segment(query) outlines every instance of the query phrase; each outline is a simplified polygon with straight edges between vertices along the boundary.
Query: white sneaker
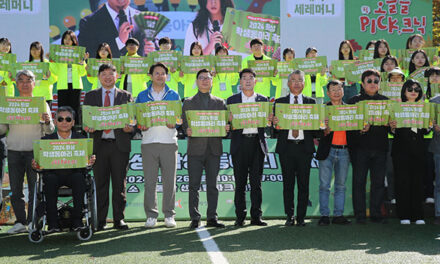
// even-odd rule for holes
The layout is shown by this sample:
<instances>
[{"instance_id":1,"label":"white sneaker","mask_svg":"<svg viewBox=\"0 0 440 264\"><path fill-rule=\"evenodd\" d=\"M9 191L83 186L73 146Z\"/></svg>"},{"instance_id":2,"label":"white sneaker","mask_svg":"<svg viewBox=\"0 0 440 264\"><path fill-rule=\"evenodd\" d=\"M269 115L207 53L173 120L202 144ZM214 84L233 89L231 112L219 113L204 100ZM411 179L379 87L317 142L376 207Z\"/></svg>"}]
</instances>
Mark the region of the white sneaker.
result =
<instances>
[{"instance_id":1,"label":"white sneaker","mask_svg":"<svg viewBox=\"0 0 440 264\"><path fill-rule=\"evenodd\" d=\"M147 218L145 225L146 228L151 228L155 226L157 221L157 219L155 218L149 217L151 218Z\"/></svg>"},{"instance_id":2,"label":"white sneaker","mask_svg":"<svg viewBox=\"0 0 440 264\"><path fill-rule=\"evenodd\" d=\"M430 204L434 204L435 202L434 198L426 198L425 203Z\"/></svg>"},{"instance_id":3,"label":"white sneaker","mask_svg":"<svg viewBox=\"0 0 440 264\"><path fill-rule=\"evenodd\" d=\"M168 217L164 219L165 225L165 226L170 228L175 227L176 227L176 223L174 219L174 217Z\"/></svg>"},{"instance_id":4,"label":"white sneaker","mask_svg":"<svg viewBox=\"0 0 440 264\"><path fill-rule=\"evenodd\" d=\"M25 227L24 225L20 223L16 223L11 229L9 229L7 233L9 234L26 233L27 231L26 225Z\"/></svg>"},{"instance_id":5,"label":"white sneaker","mask_svg":"<svg viewBox=\"0 0 440 264\"><path fill-rule=\"evenodd\" d=\"M425 221L423 220L418 220L414 223L417 225L424 225L425 223Z\"/></svg>"},{"instance_id":6,"label":"white sneaker","mask_svg":"<svg viewBox=\"0 0 440 264\"><path fill-rule=\"evenodd\" d=\"M400 224L405 225L409 225L410 224L410 220L406 219L403 220L402 221L401 219Z\"/></svg>"},{"instance_id":7,"label":"white sneaker","mask_svg":"<svg viewBox=\"0 0 440 264\"><path fill-rule=\"evenodd\" d=\"M391 204L396 204L396 199L392 199L391 202Z\"/></svg>"}]
</instances>

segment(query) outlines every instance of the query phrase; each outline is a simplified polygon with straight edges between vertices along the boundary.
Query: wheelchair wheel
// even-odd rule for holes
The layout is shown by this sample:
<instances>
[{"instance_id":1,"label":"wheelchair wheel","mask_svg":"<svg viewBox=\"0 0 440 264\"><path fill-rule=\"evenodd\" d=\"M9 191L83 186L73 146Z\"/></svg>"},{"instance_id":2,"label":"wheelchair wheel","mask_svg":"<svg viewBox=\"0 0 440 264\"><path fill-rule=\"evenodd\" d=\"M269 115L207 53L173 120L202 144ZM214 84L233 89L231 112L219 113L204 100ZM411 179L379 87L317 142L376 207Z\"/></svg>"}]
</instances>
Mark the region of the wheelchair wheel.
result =
<instances>
[{"instance_id":1,"label":"wheelchair wheel","mask_svg":"<svg viewBox=\"0 0 440 264\"><path fill-rule=\"evenodd\" d=\"M42 218L39 214L38 207L42 201L38 200L42 198L41 195L41 182L42 181L38 180L35 183L33 197L32 219L31 226L31 230L29 230L30 234L31 232L41 230L43 227Z\"/></svg>"},{"instance_id":2,"label":"wheelchair wheel","mask_svg":"<svg viewBox=\"0 0 440 264\"><path fill-rule=\"evenodd\" d=\"M97 231L98 227L97 207L96 185L95 182L94 177L92 178L91 179L91 183L90 194L91 194L89 198L90 202L89 204L90 208L91 220L90 222L92 227L92 229L90 230Z\"/></svg>"},{"instance_id":3,"label":"wheelchair wheel","mask_svg":"<svg viewBox=\"0 0 440 264\"><path fill-rule=\"evenodd\" d=\"M78 231L77 234L78 239L82 241L86 241L90 239L93 233L92 231L92 227L88 226L90 227L83 228Z\"/></svg>"},{"instance_id":4,"label":"wheelchair wheel","mask_svg":"<svg viewBox=\"0 0 440 264\"><path fill-rule=\"evenodd\" d=\"M29 233L28 237L30 242L34 243L38 243L42 242L44 238L42 230L37 230L33 231L29 232Z\"/></svg>"}]
</instances>

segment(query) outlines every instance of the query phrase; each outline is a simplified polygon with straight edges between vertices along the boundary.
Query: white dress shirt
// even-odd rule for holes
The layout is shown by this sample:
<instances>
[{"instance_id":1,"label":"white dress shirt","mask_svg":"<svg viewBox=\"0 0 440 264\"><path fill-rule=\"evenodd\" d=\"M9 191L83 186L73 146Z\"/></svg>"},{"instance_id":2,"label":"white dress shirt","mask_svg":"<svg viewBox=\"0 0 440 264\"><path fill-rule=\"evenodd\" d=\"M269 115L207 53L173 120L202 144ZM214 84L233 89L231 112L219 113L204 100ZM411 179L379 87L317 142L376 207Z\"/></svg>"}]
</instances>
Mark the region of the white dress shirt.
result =
<instances>
[{"instance_id":1,"label":"white dress shirt","mask_svg":"<svg viewBox=\"0 0 440 264\"><path fill-rule=\"evenodd\" d=\"M298 130L298 137L296 138L293 137L292 132L294 130L289 130L288 136L288 140L304 140L304 131L302 130ZM301 94L299 94L297 99L298 103L299 104L303 104L303 95ZM291 92L290 95L290 104L294 104L294 96Z\"/></svg>"},{"instance_id":2,"label":"white dress shirt","mask_svg":"<svg viewBox=\"0 0 440 264\"><path fill-rule=\"evenodd\" d=\"M252 96L248 97L242 92L241 91L242 103L252 103L256 102L257 93L256 95L255 91ZM247 128L243 129L243 134L258 134L258 129L256 128Z\"/></svg>"}]
</instances>

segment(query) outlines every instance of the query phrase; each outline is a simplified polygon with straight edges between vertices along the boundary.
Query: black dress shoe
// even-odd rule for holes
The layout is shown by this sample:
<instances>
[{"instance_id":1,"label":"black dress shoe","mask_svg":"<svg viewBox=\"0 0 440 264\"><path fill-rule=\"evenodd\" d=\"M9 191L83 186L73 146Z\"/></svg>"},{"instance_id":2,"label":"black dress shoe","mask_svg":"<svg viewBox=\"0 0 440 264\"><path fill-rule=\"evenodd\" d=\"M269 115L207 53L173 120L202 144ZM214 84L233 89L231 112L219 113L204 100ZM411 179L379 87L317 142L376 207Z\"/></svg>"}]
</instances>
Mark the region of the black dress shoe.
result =
<instances>
[{"instance_id":1,"label":"black dress shoe","mask_svg":"<svg viewBox=\"0 0 440 264\"><path fill-rule=\"evenodd\" d=\"M328 226L330 223L330 218L327 216L322 216L319 221L318 224L320 226Z\"/></svg>"},{"instance_id":2,"label":"black dress shoe","mask_svg":"<svg viewBox=\"0 0 440 264\"><path fill-rule=\"evenodd\" d=\"M99 222L98 224L97 231L103 231L106 227L106 222Z\"/></svg>"},{"instance_id":3,"label":"black dress shoe","mask_svg":"<svg viewBox=\"0 0 440 264\"><path fill-rule=\"evenodd\" d=\"M192 220L190 226L191 229L194 229L199 227L201 223L200 224L200 220Z\"/></svg>"},{"instance_id":4,"label":"black dress shoe","mask_svg":"<svg viewBox=\"0 0 440 264\"><path fill-rule=\"evenodd\" d=\"M293 226L295 225L295 221L293 217L288 217L285 223L285 226Z\"/></svg>"},{"instance_id":5,"label":"black dress shoe","mask_svg":"<svg viewBox=\"0 0 440 264\"><path fill-rule=\"evenodd\" d=\"M250 224L252 225L263 226L267 226L268 224L260 219L252 219Z\"/></svg>"},{"instance_id":6,"label":"black dress shoe","mask_svg":"<svg viewBox=\"0 0 440 264\"><path fill-rule=\"evenodd\" d=\"M214 220L209 220L206 222L206 226L209 227L223 228L226 226L223 224L218 222L217 220L213 219Z\"/></svg>"},{"instance_id":7,"label":"black dress shoe","mask_svg":"<svg viewBox=\"0 0 440 264\"><path fill-rule=\"evenodd\" d=\"M123 221L125 220L121 220L114 223L114 228L116 229L123 230L127 230L129 229L128 225Z\"/></svg>"},{"instance_id":8,"label":"black dress shoe","mask_svg":"<svg viewBox=\"0 0 440 264\"><path fill-rule=\"evenodd\" d=\"M236 226L240 227L244 226L245 222L245 218L237 218L234 224L234 226Z\"/></svg>"},{"instance_id":9,"label":"black dress shoe","mask_svg":"<svg viewBox=\"0 0 440 264\"><path fill-rule=\"evenodd\" d=\"M296 224L296 226L303 227L306 225L303 219L297 219Z\"/></svg>"},{"instance_id":10,"label":"black dress shoe","mask_svg":"<svg viewBox=\"0 0 440 264\"><path fill-rule=\"evenodd\" d=\"M346 218L343 216L336 216L338 217L333 217L332 222L332 224L336 224L345 225L351 224L351 221Z\"/></svg>"}]
</instances>

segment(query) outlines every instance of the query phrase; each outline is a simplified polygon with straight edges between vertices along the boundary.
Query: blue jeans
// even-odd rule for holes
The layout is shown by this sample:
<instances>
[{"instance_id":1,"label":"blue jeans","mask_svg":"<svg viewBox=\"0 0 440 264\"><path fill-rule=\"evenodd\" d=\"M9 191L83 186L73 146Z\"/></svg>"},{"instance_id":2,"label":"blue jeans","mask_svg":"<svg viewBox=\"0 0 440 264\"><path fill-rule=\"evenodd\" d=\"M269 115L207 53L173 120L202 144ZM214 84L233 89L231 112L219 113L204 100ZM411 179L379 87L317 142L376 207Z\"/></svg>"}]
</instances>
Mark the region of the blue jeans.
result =
<instances>
[{"instance_id":1,"label":"blue jeans","mask_svg":"<svg viewBox=\"0 0 440 264\"><path fill-rule=\"evenodd\" d=\"M320 184L319 191L320 213L323 216L330 216L329 202L329 198L331 186L331 182L334 168L335 174L335 179L334 183L335 187L334 200L334 216L341 216L343 215L345 200L345 192L346 188L345 184L348 172L349 162L350 162L348 150L346 149L341 149L331 148L328 157L324 160L319 160L319 174Z\"/></svg>"},{"instance_id":2,"label":"blue jeans","mask_svg":"<svg viewBox=\"0 0 440 264\"><path fill-rule=\"evenodd\" d=\"M438 154L434 153L435 173L435 185L434 189L435 207L435 215L436 217L440 217L440 154Z\"/></svg>"}]
</instances>

